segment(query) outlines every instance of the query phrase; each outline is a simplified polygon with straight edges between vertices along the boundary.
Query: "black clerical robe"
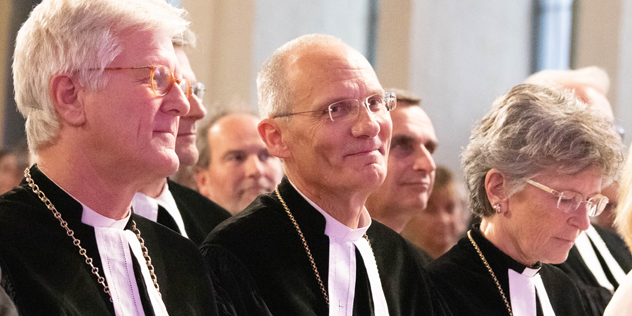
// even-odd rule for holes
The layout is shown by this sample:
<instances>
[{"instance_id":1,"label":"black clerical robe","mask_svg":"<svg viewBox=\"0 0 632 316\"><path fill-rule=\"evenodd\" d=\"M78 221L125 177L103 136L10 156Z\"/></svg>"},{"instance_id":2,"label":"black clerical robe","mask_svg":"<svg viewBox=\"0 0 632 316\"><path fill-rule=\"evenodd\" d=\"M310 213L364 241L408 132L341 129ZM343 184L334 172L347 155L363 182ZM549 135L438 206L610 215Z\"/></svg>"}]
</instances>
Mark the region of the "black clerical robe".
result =
<instances>
[{"instance_id":1,"label":"black clerical robe","mask_svg":"<svg viewBox=\"0 0 632 316\"><path fill-rule=\"evenodd\" d=\"M557 266L569 275L576 283L578 287L587 311L591 315L598 316L602 315L613 294L607 289L601 286L584 261L576 246L573 246L566 261ZM632 269L632 255L625 243L620 236L615 233L606 230L594 224L592 225L599 234L614 258L626 274ZM599 251L593 244L593 248L607 277L616 289L618 285L605 262Z\"/></svg>"},{"instance_id":2,"label":"black clerical robe","mask_svg":"<svg viewBox=\"0 0 632 316\"><path fill-rule=\"evenodd\" d=\"M14 302L21 315L114 315L114 309L109 297L100 285L69 236L51 212L23 180L19 187L0 197L0 268L2 272L0 283ZM217 311L212 284L196 246L189 240L164 227L137 215L132 214L130 219L135 221L151 257L164 303L170 315L216 315ZM102 265L97 246L94 228L81 222L82 206L45 176L35 165L30 169L33 180L52 202L87 251L87 255L93 259L96 268ZM149 302L140 272L136 269L135 275L144 304ZM154 313L148 308L144 308L147 314ZM99 269L100 276L104 275L103 269Z\"/></svg>"},{"instance_id":3,"label":"black clerical robe","mask_svg":"<svg viewBox=\"0 0 632 316\"><path fill-rule=\"evenodd\" d=\"M211 231L220 223L231 216L229 212L220 206L196 191L178 184L168 179L168 188L172 195L175 201L182 218L188 236L196 245L200 245ZM160 224L160 217L158 221Z\"/></svg>"},{"instance_id":4,"label":"black clerical robe","mask_svg":"<svg viewBox=\"0 0 632 316\"><path fill-rule=\"evenodd\" d=\"M507 308L493 279L470 241L466 236L445 254L426 266L431 278L442 292L454 315L508 315ZM552 265L542 264L540 274L551 304L556 315L563 316L586 315L576 286L566 274ZM521 274L525 267L504 253L487 240L476 227L471 230L472 236L494 272L510 304L511 304L508 270L511 268ZM538 315L542 315L539 299L537 300Z\"/></svg>"},{"instance_id":5,"label":"black clerical robe","mask_svg":"<svg viewBox=\"0 0 632 316\"><path fill-rule=\"evenodd\" d=\"M264 315L270 312L274 315L328 315L328 307L296 230L275 194L260 195L248 208L219 225L202 244L201 250L210 268L218 279L219 285L232 302L238 315ZM398 234L380 223L374 221L367 232L373 250L390 315L450 315L444 302L429 281L414 248ZM296 191L285 177L279 187L280 192L300 227L308 244L323 283L327 289L329 264L329 237L324 234L326 219ZM374 316L372 296L368 277L361 255L356 248L357 274L353 315Z\"/></svg>"}]
</instances>

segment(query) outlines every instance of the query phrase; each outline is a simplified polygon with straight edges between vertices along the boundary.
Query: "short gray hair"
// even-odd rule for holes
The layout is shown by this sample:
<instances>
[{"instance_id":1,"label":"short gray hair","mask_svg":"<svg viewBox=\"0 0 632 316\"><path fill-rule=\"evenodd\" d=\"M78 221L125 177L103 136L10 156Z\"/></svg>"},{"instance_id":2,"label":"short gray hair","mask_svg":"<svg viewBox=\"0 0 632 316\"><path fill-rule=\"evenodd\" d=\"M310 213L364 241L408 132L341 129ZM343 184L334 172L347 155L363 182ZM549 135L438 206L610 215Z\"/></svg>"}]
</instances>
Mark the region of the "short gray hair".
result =
<instances>
[{"instance_id":1,"label":"short gray hair","mask_svg":"<svg viewBox=\"0 0 632 316\"><path fill-rule=\"evenodd\" d=\"M121 53L122 49L119 37L125 30L154 30L168 33L173 38L183 37L182 34L189 24L187 13L168 4L163 0L43 0L32 12L17 34L13 65L13 77L15 88L15 97L18 108L26 120L26 130L29 147L34 154L44 146L52 144L56 141L60 127L57 115L49 93L49 83L52 77L58 74L66 74L75 76L80 84L91 90L101 90L107 83L107 76L103 76L103 69Z\"/></svg>"},{"instance_id":2,"label":"short gray hair","mask_svg":"<svg viewBox=\"0 0 632 316\"><path fill-rule=\"evenodd\" d=\"M259 103L259 113L261 118L272 118L276 115L290 113L291 103L294 98L293 84L288 82L287 73L288 67L292 57L299 52L305 51L311 48L322 46L328 43L339 43L345 45L340 39L333 36L320 34L308 34L297 38L285 44L276 50L273 54L264 64L257 77L257 87Z\"/></svg>"},{"instance_id":3,"label":"short gray hair","mask_svg":"<svg viewBox=\"0 0 632 316\"><path fill-rule=\"evenodd\" d=\"M612 128L606 117L600 113L590 109L573 95L572 91L548 86L521 84L513 88L506 94L495 100L490 111L474 128L468 145L462 155L462 163L469 192L472 212L479 217L488 217L495 213L488 200L485 185L486 175L490 169L495 168L503 174L509 183L505 188L507 197L523 188L524 180L535 176L542 172L553 169L561 174L575 175L594 167L599 167L604 177L611 179L616 177L623 159L621 140Z\"/></svg>"}]
</instances>

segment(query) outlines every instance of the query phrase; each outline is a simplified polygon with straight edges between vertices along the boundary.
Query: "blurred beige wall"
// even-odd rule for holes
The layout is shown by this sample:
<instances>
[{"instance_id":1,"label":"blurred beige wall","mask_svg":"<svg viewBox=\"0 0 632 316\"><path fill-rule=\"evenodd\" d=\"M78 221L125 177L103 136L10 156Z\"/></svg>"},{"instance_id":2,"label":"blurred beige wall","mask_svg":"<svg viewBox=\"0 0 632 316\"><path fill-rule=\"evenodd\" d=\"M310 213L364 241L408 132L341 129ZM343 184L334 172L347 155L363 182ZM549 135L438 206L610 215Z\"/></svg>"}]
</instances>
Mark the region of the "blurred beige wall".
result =
<instances>
[{"instance_id":1,"label":"blurred beige wall","mask_svg":"<svg viewBox=\"0 0 632 316\"><path fill-rule=\"evenodd\" d=\"M392 88L409 89L410 59L411 13L412 14L412 0L380 0L379 5L378 30L376 61L376 72L383 87L388 88Z\"/></svg>"},{"instance_id":2,"label":"blurred beige wall","mask_svg":"<svg viewBox=\"0 0 632 316\"><path fill-rule=\"evenodd\" d=\"M254 0L241 0L237 1L225 0L182 0L181 5L190 13L192 22L191 29L197 34L197 48L188 51L188 56L198 81L206 84L206 91L203 102L208 109L218 106L224 106L235 99L238 98L250 103L250 96L252 72L252 57L253 29L255 21L255 7Z\"/></svg>"},{"instance_id":3,"label":"blurred beige wall","mask_svg":"<svg viewBox=\"0 0 632 316\"><path fill-rule=\"evenodd\" d=\"M575 16L577 18L575 22L575 42L573 46L574 52L573 68L579 68L589 66L596 65L606 70L611 79L611 84L608 97L616 111L616 97L618 93L619 83L617 79L619 75L620 49L622 18L622 9L623 5L622 0L610 0L606 1L594 0L575 0L578 11Z\"/></svg>"}]
</instances>

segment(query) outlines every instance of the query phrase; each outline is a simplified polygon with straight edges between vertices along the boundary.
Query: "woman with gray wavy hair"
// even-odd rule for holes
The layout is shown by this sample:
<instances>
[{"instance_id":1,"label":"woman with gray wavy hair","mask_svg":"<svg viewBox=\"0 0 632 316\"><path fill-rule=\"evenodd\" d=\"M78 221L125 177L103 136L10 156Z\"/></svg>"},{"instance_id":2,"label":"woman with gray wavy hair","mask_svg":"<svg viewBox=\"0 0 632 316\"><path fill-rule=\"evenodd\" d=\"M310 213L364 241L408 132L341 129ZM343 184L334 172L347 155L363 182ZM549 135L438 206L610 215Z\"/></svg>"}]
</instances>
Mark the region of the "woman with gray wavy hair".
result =
<instances>
[{"instance_id":1,"label":"woman with gray wavy hair","mask_svg":"<svg viewBox=\"0 0 632 316\"><path fill-rule=\"evenodd\" d=\"M589 109L570 92L555 88L524 84L515 87L494 102L491 110L473 129L469 144L462 154L464 172L470 193L470 204L475 215L481 218L481 225L475 225L460 242L447 253L427 267L432 278L454 308L454 315L586 315L577 289L572 281L560 270L548 264L564 262L576 237L589 226L589 216L597 216L609 201L599 192L617 173L622 160L622 143L606 118Z\"/></svg>"}]
</instances>

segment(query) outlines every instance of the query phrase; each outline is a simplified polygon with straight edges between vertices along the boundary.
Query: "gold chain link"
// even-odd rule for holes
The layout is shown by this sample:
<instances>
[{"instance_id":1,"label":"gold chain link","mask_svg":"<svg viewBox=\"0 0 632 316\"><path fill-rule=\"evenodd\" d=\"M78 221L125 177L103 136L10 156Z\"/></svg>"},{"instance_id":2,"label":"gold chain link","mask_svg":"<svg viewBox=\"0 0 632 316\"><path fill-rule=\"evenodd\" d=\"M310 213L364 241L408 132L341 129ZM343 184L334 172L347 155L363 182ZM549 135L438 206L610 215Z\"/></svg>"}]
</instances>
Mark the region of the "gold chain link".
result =
<instances>
[{"instance_id":1,"label":"gold chain link","mask_svg":"<svg viewBox=\"0 0 632 316\"><path fill-rule=\"evenodd\" d=\"M468 237L478 254L482 260L485 266L491 275L496 284L497 287L500 293L510 316L513 316L512 309L500 284L493 271L491 267L482 253L480 249L476 243L473 239L471 235L471 230L466 233Z\"/></svg>"},{"instance_id":2,"label":"gold chain link","mask_svg":"<svg viewBox=\"0 0 632 316\"><path fill-rule=\"evenodd\" d=\"M329 307L329 300L327 292L322 281L314 260L308 245L302 231L299 226L286 203L282 197L278 189L278 184L275 189L275 192L280 201L294 226L300 238L306 253L311 264L312 268L322 293L327 304ZM367 242L374 256L373 250L370 242L368 237L365 233L363 236Z\"/></svg>"},{"instance_id":3,"label":"gold chain link","mask_svg":"<svg viewBox=\"0 0 632 316\"><path fill-rule=\"evenodd\" d=\"M154 272L154 268L152 264L151 259L148 253L148 249L146 247L144 243L144 239L142 238L141 237L141 233L139 229L137 229L136 224L134 220L132 220L132 231L135 233L140 244L143 255L152 280L155 288L161 298L161 294L159 285L157 279L157 277Z\"/></svg>"},{"instance_id":4,"label":"gold chain link","mask_svg":"<svg viewBox=\"0 0 632 316\"><path fill-rule=\"evenodd\" d=\"M25 168L24 175L29 186L32 190L53 214L55 218L59 220L61 227L66 230L66 234L72 238L73 244L79 248L79 254L85 258L85 263L90 266L92 274L94 274L97 278L98 283L102 285L104 289L104 292L110 296L110 301L113 302L111 294L105 278L99 274L99 268L93 265L93 259L87 255L87 250L80 245L80 240L74 236L74 231L68 227L68 223L63 219L61 214L52 203L34 182L30 174L29 168ZM138 239L150 273L150 275L160 296L159 286L157 282L157 278L154 273L154 269L151 262L147 249L144 245L144 241L140 235L140 231L136 227L136 223L132 219L132 229Z\"/></svg>"}]
</instances>

